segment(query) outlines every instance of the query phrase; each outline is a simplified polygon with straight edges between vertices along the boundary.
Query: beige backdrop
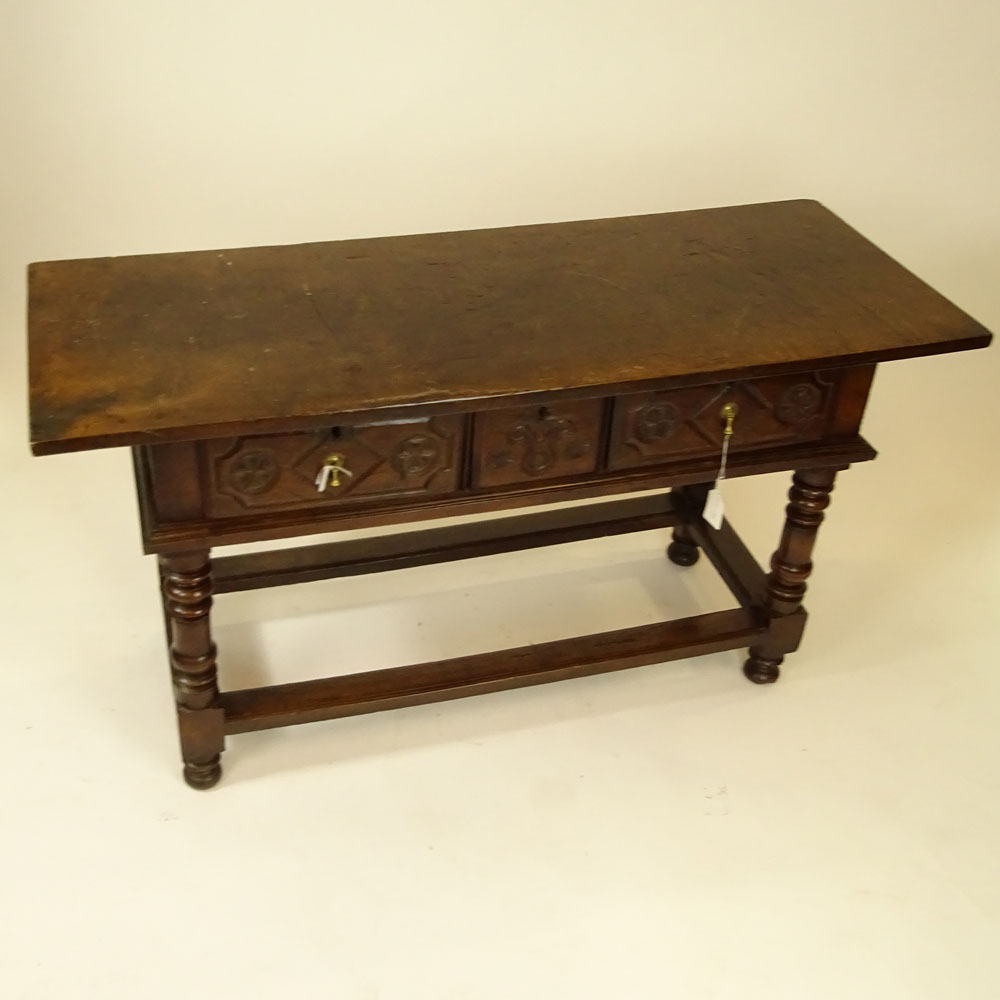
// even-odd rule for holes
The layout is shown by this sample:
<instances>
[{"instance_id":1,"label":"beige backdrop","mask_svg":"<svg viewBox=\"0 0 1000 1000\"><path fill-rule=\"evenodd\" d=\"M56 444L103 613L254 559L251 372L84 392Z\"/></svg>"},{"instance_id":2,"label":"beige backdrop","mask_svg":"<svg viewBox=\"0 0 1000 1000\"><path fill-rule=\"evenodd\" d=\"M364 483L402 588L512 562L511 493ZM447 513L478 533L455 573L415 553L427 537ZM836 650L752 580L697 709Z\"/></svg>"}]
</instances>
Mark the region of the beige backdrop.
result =
<instances>
[{"instance_id":1,"label":"beige backdrop","mask_svg":"<svg viewBox=\"0 0 1000 1000\"><path fill-rule=\"evenodd\" d=\"M996 637L998 350L883 366L864 428L882 457L842 477L817 552L808 640L772 690L744 683L737 653L476 700L232 740L221 787L198 795L180 783L152 565L140 556L128 457L121 450L38 460L28 457L24 373L24 264L37 259L224 247L554 221L798 197L818 198L992 329L1000 329L1000 6L993 0L744 0L594 0L193 2L8 0L0 5L0 133L3 524L3 793L0 967L9 997L328 996L338 998L683 997L996 997L1000 903ZM408 662L632 624L724 600L705 566L682 575L662 563L662 537L652 534L218 602L222 678L321 676L337 669ZM732 517L763 559L777 537L785 476L728 484Z\"/></svg>"}]
</instances>

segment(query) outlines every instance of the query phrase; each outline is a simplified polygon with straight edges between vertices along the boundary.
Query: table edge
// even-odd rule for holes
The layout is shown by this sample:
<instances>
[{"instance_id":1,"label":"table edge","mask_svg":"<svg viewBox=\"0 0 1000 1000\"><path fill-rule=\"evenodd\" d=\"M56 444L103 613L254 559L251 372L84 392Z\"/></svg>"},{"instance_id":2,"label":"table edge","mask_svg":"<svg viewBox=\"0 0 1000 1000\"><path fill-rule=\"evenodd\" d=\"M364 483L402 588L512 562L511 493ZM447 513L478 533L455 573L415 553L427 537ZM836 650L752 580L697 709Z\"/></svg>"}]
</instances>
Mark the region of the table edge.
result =
<instances>
[{"instance_id":1,"label":"table edge","mask_svg":"<svg viewBox=\"0 0 1000 1000\"><path fill-rule=\"evenodd\" d=\"M480 397L441 397L431 400L396 403L354 411L340 411L216 424L166 426L153 431L90 435L67 438L31 437L30 444L32 455L44 456L107 448L201 440L258 434L295 432L332 424L348 424L422 417L438 414L489 410L528 405L541 401L555 401L664 390L688 386L848 367L985 348L992 342L992 333L973 320L966 336L922 344L856 354L757 366L735 366L679 376L674 376Z\"/></svg>"}]
</instances>

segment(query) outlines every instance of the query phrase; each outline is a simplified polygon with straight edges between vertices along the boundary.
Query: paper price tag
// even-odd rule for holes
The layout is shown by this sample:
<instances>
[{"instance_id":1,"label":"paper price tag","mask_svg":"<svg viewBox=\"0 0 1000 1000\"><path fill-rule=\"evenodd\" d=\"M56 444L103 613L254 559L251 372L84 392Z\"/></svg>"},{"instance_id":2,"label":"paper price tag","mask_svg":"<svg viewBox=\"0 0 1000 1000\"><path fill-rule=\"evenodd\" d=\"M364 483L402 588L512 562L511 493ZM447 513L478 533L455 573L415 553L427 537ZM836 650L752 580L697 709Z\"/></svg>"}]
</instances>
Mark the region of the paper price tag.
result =
<instances>
[{"instance_id":1,"label":"paper price tag","mask_svg":"<svg viewBox=\"0 0 1000 1000\"><path fill-rule=\"evenodd\" d=\"M702 515L703 519L713 528L718 531L721 527L723 522L725 511L724 501L720 490L717 486L710 490L707 496Z\"/></svg>"},{"instance_id":2,"label":"paper price tag","mask_svg":"<svg viewBox=\"0 0 1000 1000\"><path fill-rule=\"evenodd\" d=\"M320 470L315 478L315 484L318 492L325 492L333 471L330 465L325 464Z\"/></svg>"}]
</instances>

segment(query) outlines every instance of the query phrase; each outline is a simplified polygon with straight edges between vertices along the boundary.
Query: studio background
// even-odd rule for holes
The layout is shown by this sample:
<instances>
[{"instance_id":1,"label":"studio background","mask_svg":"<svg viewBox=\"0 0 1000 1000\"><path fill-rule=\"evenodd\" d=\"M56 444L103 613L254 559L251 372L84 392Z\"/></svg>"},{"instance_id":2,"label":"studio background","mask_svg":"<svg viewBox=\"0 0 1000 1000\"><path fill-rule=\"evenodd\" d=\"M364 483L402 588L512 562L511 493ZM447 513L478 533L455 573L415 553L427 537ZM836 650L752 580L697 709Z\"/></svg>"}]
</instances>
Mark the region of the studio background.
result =
<instances>
[{"instance_id":1,"label":"studio background","mask_svg":"<svg viewBox=\"0 0 1000 1000\"><path fill-rule=\"evenodd\" d=\"M340 998L679 997L996 997L1000 975L1000 801L997 795L997 401L1000 349L881 365L863 430L881 457L841 475L817 548L805 642L773 689L747 684L735 653L393 713L231 739L219 788L198 794L181 783L153 562L141 554L129 456L123 449L33 460L26 446L25 265L33 260L245 246L559 221L802 197L817 198L984 324L1000 331L999 6L991 0L600 2L66 2L9 0L1 6L0 318L4 553L2 608L3 895L0 952L4 994L15 998L322 995ZM288 680L559 638L722 606L723 589L706 565L682 573L665 562L661 532L218 600L216 618L223 684L251 668ZM728 483L730 516L762 562L777 543L787 475Z\"/></svg>"}]
</instances>

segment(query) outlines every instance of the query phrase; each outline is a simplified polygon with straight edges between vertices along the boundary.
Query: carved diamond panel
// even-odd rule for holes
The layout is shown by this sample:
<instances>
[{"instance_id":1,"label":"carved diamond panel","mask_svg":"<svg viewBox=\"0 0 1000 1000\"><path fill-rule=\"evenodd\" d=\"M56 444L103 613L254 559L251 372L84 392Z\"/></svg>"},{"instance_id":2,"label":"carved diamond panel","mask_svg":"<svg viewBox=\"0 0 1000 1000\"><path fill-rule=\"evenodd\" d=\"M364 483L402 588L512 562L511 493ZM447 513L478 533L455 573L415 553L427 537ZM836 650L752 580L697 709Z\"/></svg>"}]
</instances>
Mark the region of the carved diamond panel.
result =
<instances>
[{"instance_id":1,"label":"carved diamond panel","mask_svg":"<svg viewBox=\"0 0 1000 1000\"><path fill-rule=\"evenodd\" d=\"M207 442L202 446L210 481L209 504L212 516L223 516L265 508L284 509L305 505L329 505L351 499L404 497L412 495L446 493L457 489L462 424L462 417L441 417L425 420L337 428L292 434L266 435ZM315 484L317 472L333 453L352 474L339 477L339 485L320 493Z\"/></svg>"},{"instance_id":2,"label":"carved diamond panel","mask_svg":"<svg viewBox=\"0 0 1000 1000\"><path fill-rule=\"evenodd\" d=\"M614 470L672 460L721 453L725 422L720 411L729 402L738 407L730 449L734 452L794 442L816 440L824 434L837 377L815 373L806 375L783 376L716 385L692 387L618 397L615 402L608 466Z\"/></svg>"}]
</instances>

